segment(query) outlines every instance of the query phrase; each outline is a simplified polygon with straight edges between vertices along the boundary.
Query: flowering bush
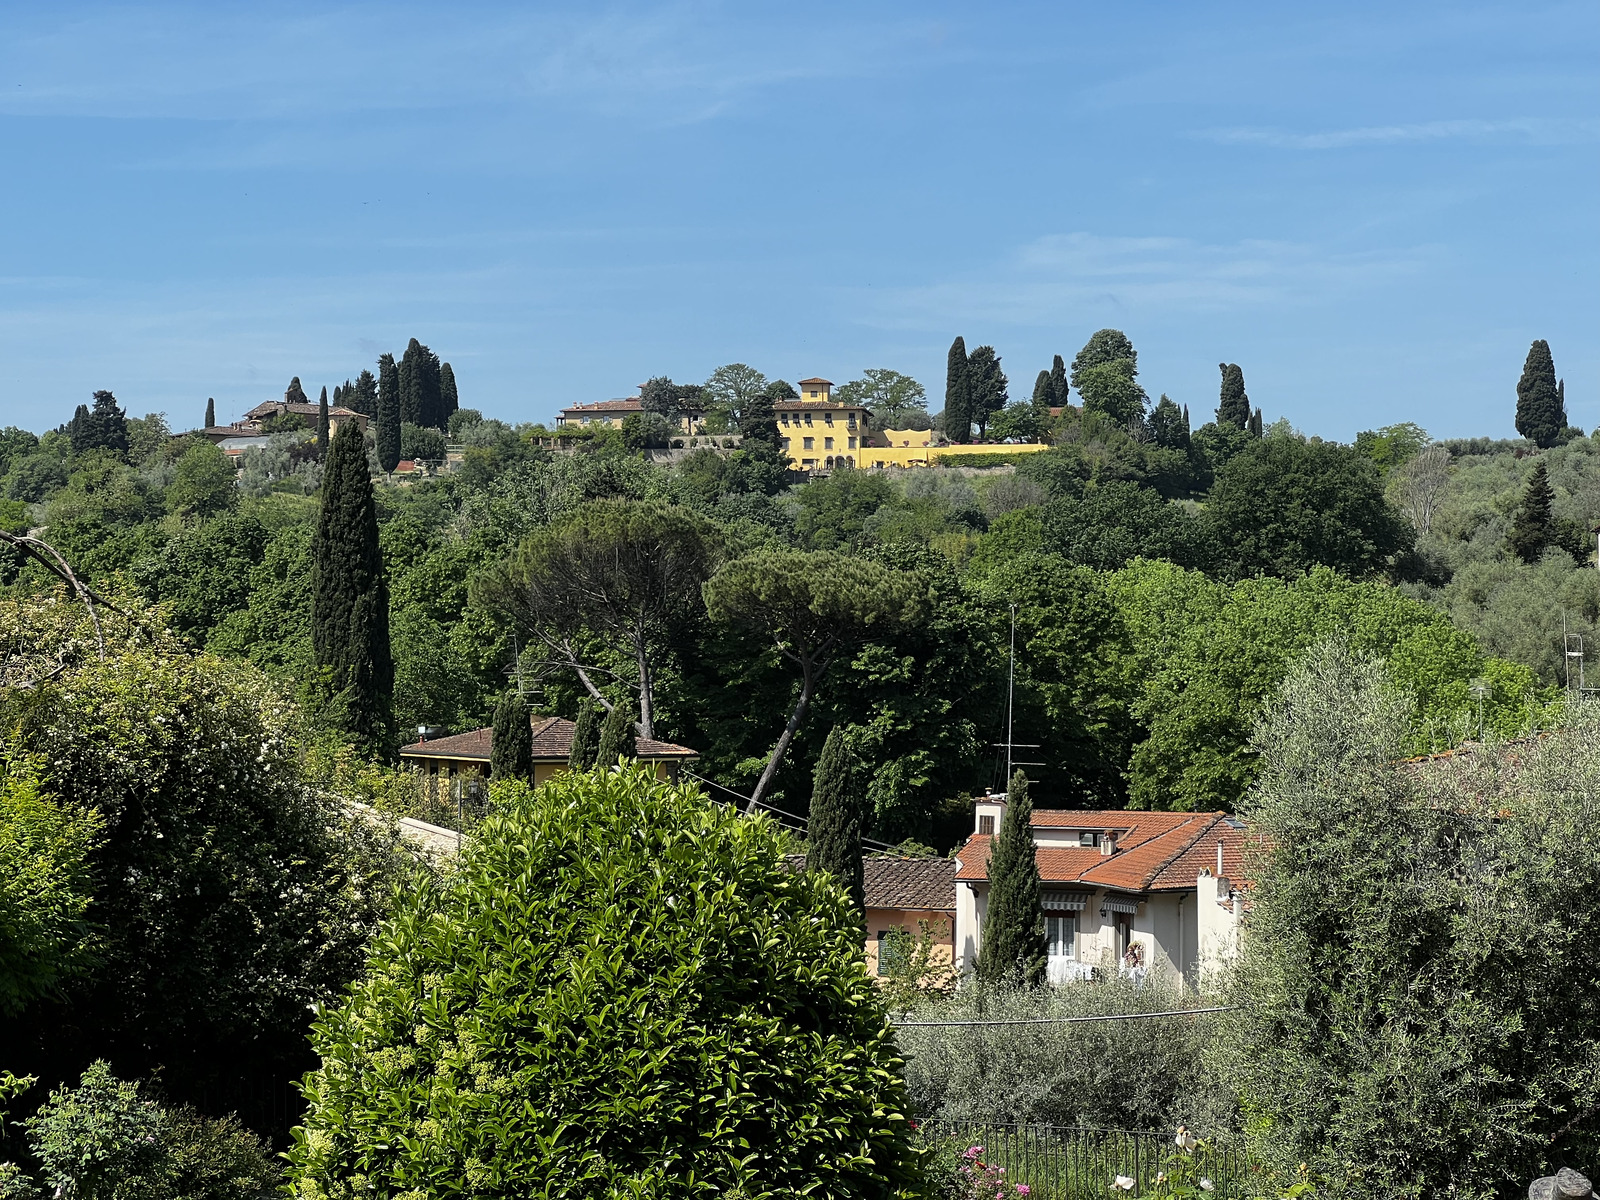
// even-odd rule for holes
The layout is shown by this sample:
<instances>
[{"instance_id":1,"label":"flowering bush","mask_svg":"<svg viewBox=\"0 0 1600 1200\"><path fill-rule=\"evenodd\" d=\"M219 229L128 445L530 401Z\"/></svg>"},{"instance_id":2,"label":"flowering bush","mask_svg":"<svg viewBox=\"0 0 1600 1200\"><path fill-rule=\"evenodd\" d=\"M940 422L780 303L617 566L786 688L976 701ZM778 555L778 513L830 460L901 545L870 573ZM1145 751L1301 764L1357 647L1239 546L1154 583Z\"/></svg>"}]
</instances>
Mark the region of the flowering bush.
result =
<instances>
[{"instance_id":1,"label":"flowering bush","mask_svg":"<svg viewBox=\"0 0 1600 1200\"><path fill-rule=\"evenodd\" d=\"M1195 1135L1186 1127L1179 1125L1174 1140L1176 1150L1165 1169L1157 1173L1152 1188L1141 1193L1139 1200L1202 1200L1214 1192L1215 1150L1211 1144ZM1132 1192L1136 1182L1128 1176L1117 1176L1110 1187L1113 1192Z\"/></svg>"},{"instance_id":2,"label":"flowering bush","mask_svg":"<svg viewBox=\"0 0 1600 1200\"><path fill-rule=\"evenodd\" d=\"M984 1146L972 1145L963 1154L958 1174L964 1186L961 1194L965 1200L1007 1200L1011 1197L1028 1197L1031 1190L1029 1185L1008 1182L1005 1178L1007 1168L983 1161Z\"/></svg>"}]
</instances>

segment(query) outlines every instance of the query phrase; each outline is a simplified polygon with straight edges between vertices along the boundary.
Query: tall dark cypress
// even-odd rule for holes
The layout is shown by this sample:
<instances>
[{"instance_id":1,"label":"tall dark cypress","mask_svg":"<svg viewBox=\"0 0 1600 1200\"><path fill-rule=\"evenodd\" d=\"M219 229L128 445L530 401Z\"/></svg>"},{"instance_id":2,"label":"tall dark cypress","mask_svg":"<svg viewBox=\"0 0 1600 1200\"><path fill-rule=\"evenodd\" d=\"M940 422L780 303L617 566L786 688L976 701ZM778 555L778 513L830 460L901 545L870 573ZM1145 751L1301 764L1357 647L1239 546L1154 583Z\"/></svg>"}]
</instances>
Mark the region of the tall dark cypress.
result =
<instances>
[{"instance_id":1,"label":"tall dark cypress","mask_svg":"<svg viewBox=\"0 0 1600 1200\"><path fill-rule=\"evenodd\" d=\"M344 398L344 406L369 417L376 417L378 409L378 381L370 370L363 369L359 374L353 386L347 381Z\"/></svg>"},{"instance_id":2,"label":"tall dark cypress","mask_svg":"<svg viewBox=\"0 0 1600 1200\"><path fill-rule=\"evenodd\" d=\"M386 578L364 439L356 422L343 423L332 440L324 472L321 505L313 549L312 637L316 661L327 689L329 723L345 732L362 753L381 760L390 757L393 738L393 666L389 635L389 604Z\"/></svg>"},{"instance_id":3,"label":"tall dark cypress","mask_svg":"<svg viewBox=\"0 0 1600 1200\"><path fill-rule=\"evenodd\" d=\"M1536 563L1546 548L1555 541L1555 532L1553 506L1555 497L1549 481L1545 463L1541 461L1535 467L1507 539L1508 548L1524 562L1530 564Z\"/></svg>"},{"instance_id":4,"label":"tall dark cypress","mask_svg":"<svg viewBox=\"0 0 1600 1200\"><path fill-rule=\"evenodd\" d=\"M73 416L64 429L70 440L71 449L74 454L80 454L93 447L93 425L89 407L81 403L76 408Z\"/></svg>"},{"instance_id":5,"label":"tall dark cypress","mask_svg":"<svg viewBox=\"0 0 1600 1200\"><path fill-rule=\"evenodd\" d=\"M316 436L319 453L326 457L330 434L330 412L327 388L323 386L319 401L319 410L317 432Z\"/></svg>"},{"instance_id":6,"label":"tall dark cypress","mask_svg":"<svg viewBox=\"0 0 1600 1200\"><path fill-rule=\"evenodd\" d=\"M98 390L93 393L93 405L87 417L87 436L88 448L100 448L112 450L120 455L125 455L129 447L126 416L110 390Z\"/></svg>"},{"instance_id":7,"label":"tall dark cypress","mask_svg":"<svg viewBox=\"0 0 1600 1200\"><path fill-rule=\"evenodd\" d=\"M598 720L595 706L585 700L582 705L575 727L569 751L568 765L571 770L579 771L591 769L595 764L598 747Z\"/></svg>"},{"instance_id":8,"label":"tall dark cypress","mask_svg":"<svg viewBox=\"0 0 1600 1200\"><path fill-rule=\"evenodd\" d=\"M1532 343L1517 389L1518 398L1515 422L1517 431L1543 448L1555 445L1566 425L1563 390L1558 383L1548 342L1540 338Z\"/></svg>"},{"instance_id":9,"label":"tall dark cypress","mask_svg":"<svg viewBox=\"0 0 1600 1200\"><path fill-rule=\"evenodd\" d=\"M596 757L597 764L603 766L614 766L619 758L632 758L636 756L636 719L631 705L626 702L617 702L607 714L601 726Z\"/></svg>"},{"instance_id":10,"label":"tall dark cypress","mask_svg":"<svg viewBox=\"0 0 1600 1200\"><path fill-rule=\"evenodd\" d=\"M957 335L950 348L947 358L947 380L944 415L944 433L951 442L965 444L971 441L971 416L968 359L963 337Z\"/></svg>"},{"instance_id":11,"label":"tall dark cypress","mask_svg":"<svg viewBox=\"0 0 1600 1200\"><path fill-rule=\"evenodd\" d=\"M447 429L450 418L459 408L456 380L451 365L447 362L439 366L439 412L440 428Z\"/></svg>"},{"instance_id":12,"label":"tall dark cypress","mask_svg":"<svg viewBox=\"0 0 1600 1200\"><path fill-rule=\"evenodd\" d=\"M1049 369L1043 369L1038 373L1034 387L1031 402L1034 408L1043 414L1054 404L1054 390Z\"/></svg>"},{"instance_id":13,"label":"tall dark cypress","mask_svg":"<svg viewBox=\"0 0 1600 1200\"><path fill-rule=\"evenodd\" d=\"M399 385L401 401L401 421L425 427L444 429L444 423L440 415L440 364L438 358L415 338L411 338L399 366Z\"/></svg>"},{"instance_id":14,"label":"tall dark cypress","mask_svg":"<svg viewBox=\"0 0 1600 1200\"><path fill-rule=\"evenodd\" d=\"M376 450L380 467L386 474L394 470L400 459L401 434L400 383L399 371L392 354L384 353L379 360L376 406Z\"/></svg>"},{"instance_id":15,"label":"tall dark cypress","mask_svg":"<svg viewBox=\"0 0 1600 1200\"><path fill-rule=\"evenodd\" d=\"M1230 424L1240 429L1246 429L1249 424L1251 412L1241 368L1236 364L1223 363L1218 365L1222 376L1219 403L1215 414L1218 425Z\"/></svg>"},{"instance_id":16,"label":"tall dark cypress","mask_svg":"<svg viewBox=\"0 0 1600 1200\"><path fill-rule=\"evenodd\" d=\"M522 697L514 690L510 690L501 696L495 708L491 736L491 754L490 775L493 780L519 779L531 783L533 775L532 747L532 732L530 716Z\"/></svg>"},{"instance_id":17,"label":"tall dark cypress","mask_svg":"<svg viewBox=\"0 0 1600 1200\"><path fill-rule=\"evenodd\" d=\"M1019 769L1010 780L1006 809L999 829L990 846L988 869L990 888L988 906L982 929L982 943L976 967L977 978L988 983L1014 982L1026 987L1037 987L1045 981L1047 958L1040 880L1031 825L1032 806L1026 778Z\"/></svg>"},{"instance_id":18,"label":"tall dark cypress","mask_svg":"<svg viewBox=\"0 0 1600 1200\"><path fill-rule=\"evenodd\" d=\"M1247 426L1249 433L1253 436L1259 438L1263 435L1263 419L1262 412L1258 407L1252 411Z\"/></svg>"},{"instance_id":19,"label":"tall dark cypress","mask_svg":"<svg viewBox=\"0 0 1600 1200\"><path fill-rule=\"evenodd\" d=\"M1051 374L1053 397L1053 406L1064 407L1069 403L1070 389L1067 368L1062 356L1058 354L1054 356Z\"/></svg>"},{"instance_id":20,"label":"tall dark cypress","mask_svg":"<svg viewBox=\"0 0 1600 1200\"><path fill-rule=\"evenodd\" d=\"M814 773L814 787L807 825L807 867L809 871L829 874L847 891L858 915L864 911L864 884L862 832L864 802L860 781L860 771L840 726L834 725L827 738Z\"/></svg>"},{"instance_id":21,"label":"tall dark cypress","mask_svg":"<svg viewBox=\"0 0 1600 1200\"><path fill-rule=\"evenodd\" d=\"M216 423L214 398L208 398L206 406L204 428L214 428Z\"/></svg>"}]
</instances>

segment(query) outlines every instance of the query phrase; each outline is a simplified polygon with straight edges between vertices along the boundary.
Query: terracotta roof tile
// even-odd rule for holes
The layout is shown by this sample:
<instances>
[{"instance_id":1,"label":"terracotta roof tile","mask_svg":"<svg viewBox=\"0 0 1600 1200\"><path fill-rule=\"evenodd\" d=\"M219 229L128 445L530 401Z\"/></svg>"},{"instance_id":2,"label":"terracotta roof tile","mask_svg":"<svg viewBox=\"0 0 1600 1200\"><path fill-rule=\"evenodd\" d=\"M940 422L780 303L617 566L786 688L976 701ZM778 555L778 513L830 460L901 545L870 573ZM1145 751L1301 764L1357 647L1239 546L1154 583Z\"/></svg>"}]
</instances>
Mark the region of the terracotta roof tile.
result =
<instances>
[{"instance_id":1,"label":"terracotta roof tile","mask_svg":"<svg viewBox=\"0 0 1600 1200\"><path fill-rule=\"evenodd\" d=\"M1206 836L1230 820L1220 813L1160 813L1126 810L1036 810L1032 824L1034 828L1077 828L1118 831L1116 853L1106 856L1097 848L1070 846L1039 845L1035 852L1042 880L1047 883L1079 883L1133 891L1192 887L1202 865L1201 857L1188 858L1202 843L1214 860L1216 839ZM958 880L986 881L991 836L973 835L958 854L961 865ZM1243 831L1227 826L1227 834L1219 839L1231 846L1236 839L1242 848Z\"/></svg>"},{"instance_id":2,"label":"terracotta roof tile","mask_svg":"<svg viewBox=\"0 0 1600 1200\"><path fill-rule=\"evenodd\" d=\"M492 728L483 728L404 746L400 752L404 757L474 759L486 762L491 758ZM570 753L575 723L560 717L532 717L533 757L536 762L565 761ZM638 757L645 759L678 758L698 758L698 752L683 746L659 740L639 738L636 743Z\"/></svg>"},{"instance_id":3,"label":"terracotta roof tile","mask_svg":"<svg viewBox=\"0 0 1600 1200\"><path fill-rule=\"evenodd\" d=\"M624 412L633 412L642 411L642 402L639 397L613 399L570 406L561 410L563 415L571 413Z\"/></svg>"},{"instance_id":4,"label":"terracotta roof tile","mask_svg":"<svg viewBox=\"0 0 1600 1200\"><path fill-rule=\"evenodd\" d=\"M955 908L956 861L945 858L914 858L891 855L867 855L863 860L865 906L871 909L923 910L953 913ZM791 871L805 870L806 855L785 856L785 864Z\"/></svg>"}]
</instances>

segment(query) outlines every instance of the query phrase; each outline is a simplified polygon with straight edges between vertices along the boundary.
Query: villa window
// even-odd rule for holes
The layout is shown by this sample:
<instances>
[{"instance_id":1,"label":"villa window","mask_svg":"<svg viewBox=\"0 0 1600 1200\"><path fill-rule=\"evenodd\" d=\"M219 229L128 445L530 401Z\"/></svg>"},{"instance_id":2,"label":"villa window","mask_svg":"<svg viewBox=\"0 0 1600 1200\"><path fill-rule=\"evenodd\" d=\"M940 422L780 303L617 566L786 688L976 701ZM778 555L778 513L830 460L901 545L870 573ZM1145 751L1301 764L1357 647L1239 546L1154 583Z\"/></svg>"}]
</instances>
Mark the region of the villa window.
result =
<instances>
[{"instance_id":1,"label":"villa window","mask_svg":"<svg viewBox=\"0 0 1600 1200\"><path fill-rule=\"evenodd\" d=\"M1048 956L1053 959L1075 959L1075 948L1076 918L1074 914L1046 915L1045 920Z\"/></svg>"},{"instance_id":2,"label":"villa window","mask_svg":"<svg viewBox=\"0 0 1600 1200\"><path fill-rule=\"evenodd\" d=\"M1099 840L1099 835L1094 832L1085 831L1079 833L1079 846L1084 847L1092 848L1098 846Z\"/></svg>"},{"instance_id":3,"label":"villa window","mask_svg":"<svg viewBox=\"0 0 1600 1200\"><path fill-rule=\"evenodd\" d=\"M824 448L831 451L834 447L834 439L826 436L824 440L825 444Z\"/></svg>"},{"instance_id":4,"label":"villa window","mask_svg":"<svg viewBox=\"0 0 1600 1200\"><path fill-rule=\"evenodd\" d=\"M852 436L848 438L848 446L847 448L852 450L856 448L856 438Z\"/></svg>"},{"instance_id":5,"label":"villa window","mask_svg":"<svg viewBox=\"0 0 1600 1200\"><path fill-rule=\"evenodd\" d=\"M992 815L981 815L978 819L978 833L981 835L993 836L995 829L995 817Z\"/></svg>"},{"instance_id":6,"label":"villa window","mask_svg":"<svg viewBox=\"0 0 1600 1200\"><path fill-rule=\"evenodd\" d=\"M804 414L805 424L809 426L812 424L812 414L808 412Z\"/></svg>"},{"instance_id":7,"label":"villa window","mask_svg":"<svg viewBox=\"0 0 1600 1200\"><path fill-rule=\"evenodd\" d=\"M810 450L814 449L814 437L805 437L803 440L803 449Z\"/></svg>"}]
</instances>

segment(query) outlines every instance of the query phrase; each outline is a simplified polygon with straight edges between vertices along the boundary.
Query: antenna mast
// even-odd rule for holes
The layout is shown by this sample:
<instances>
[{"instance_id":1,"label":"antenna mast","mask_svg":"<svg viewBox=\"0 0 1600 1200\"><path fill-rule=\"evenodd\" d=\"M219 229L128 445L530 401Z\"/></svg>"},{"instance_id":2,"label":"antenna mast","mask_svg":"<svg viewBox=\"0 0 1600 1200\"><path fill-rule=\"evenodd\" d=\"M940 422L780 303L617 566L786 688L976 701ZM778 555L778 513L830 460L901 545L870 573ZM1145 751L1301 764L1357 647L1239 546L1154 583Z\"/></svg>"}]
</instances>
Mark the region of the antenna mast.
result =
<instances>
[{"instance_id":1,"label":"antenna mast","mask_svg":"<svg viewBox=\"0 0 1600 1200\"><path fill-rule=\"evenodd\" d=\"M1007 745L1005 783L1008 788L1012 773L1013 729L1013 716L1016 605L1012 603L1010 607L1011 616L1010 641L1008 657Z\"/></svg>"}]
</instances>

